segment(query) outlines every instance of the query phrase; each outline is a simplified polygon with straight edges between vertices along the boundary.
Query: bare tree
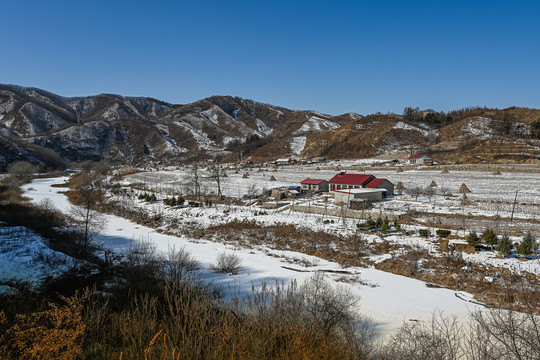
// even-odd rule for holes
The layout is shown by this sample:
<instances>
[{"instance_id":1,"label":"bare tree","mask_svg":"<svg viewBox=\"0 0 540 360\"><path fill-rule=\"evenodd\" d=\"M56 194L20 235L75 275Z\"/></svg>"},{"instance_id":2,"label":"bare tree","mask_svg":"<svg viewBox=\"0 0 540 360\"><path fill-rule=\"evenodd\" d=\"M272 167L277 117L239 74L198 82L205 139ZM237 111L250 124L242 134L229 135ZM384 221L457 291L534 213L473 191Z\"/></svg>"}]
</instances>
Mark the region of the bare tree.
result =
<instances>
[{"instance_id":1,"label":"bare tree","mask_svg":"<svg viewBox=\"0 0 540 360\"><path fill-rule=\"evenodd\" d=\"M435 190L434 187L429 186L423 189L423 193L427 196L429 201L431 202L432 198L435 194Z\"/></svg>"},{"instance_id":2,"label":"bare tree","mask_svg":"<svg viewBox=\"0 0 540 360\"><path fill-rule=\"evenodd\" d=\"M421 194L422 190L420 187L415 186L413 187L412 187L405 189L407 194L412 197L415 197L415 200L417 200L419 195Z\"/></svg>"},{"instance_id":3,"label":"bare tree","mask_svg":"<svg viewBox=\"0 0 540 360\"><path fill-rule=\"evenodd\" d=\"M76 203L70 208L70 215L73 219L75 225L82 231L81 248L82 253L88 253L92 243L96 236L106 225L107 221L105 215L99 212L101 205L103 194L100 187L100 181L95 179L90 173L82 173L79 177L76 189L77 194L76 199Z\"/></svg>"},{"instance_id":4,"label":"bare tree","mask_svg":"<svg viewBox=\"0 0 540 360\"><path fill-rule=\"evenodd\" d=\"M192 189L193 194L196 196L197 200L200 200L201 192L201 178L199 172L198 164L194 164L192 168L192 170L189 181Z\"/></svg>"},{"instance_id":5,"label":"bare tree","mask_svg":"<svg viewBox=\"0 0 540 360\"><path fill-rule=\"evenodd\" d=\"M31 177L33 173L37 172L38 167L35 165L25 161L20 161L9 165L7 173L10 175L20 181L28 181Z\"/></svg>"},{"instance_id":6,"label":"bare tree","mask_svg":"<svg viewBox=\"0 0 540 360\"><path fill-rule=\"evenodd\" d=\"M219 162L216 162L212 168L210 170L210 176L209 178L214 181L217 187L217 194L219 198L222 198L222 187L224 183L226 178L225 175L225 171Z\"/></svg>"},{"instance_id":7,"label":"bare tree","mask_svg":"<svg viewBox=\"0 0 540 360\"><path fill-rule=\"evenodd\" d=\"M435 312L430 320L412 322L404 323L401 327L390 339L380 351L376 359L406 359L449 360L460 359L464 354L461 344L462 328L455 317L447 317L441 312Z\"/></svg>"}]
</instances>

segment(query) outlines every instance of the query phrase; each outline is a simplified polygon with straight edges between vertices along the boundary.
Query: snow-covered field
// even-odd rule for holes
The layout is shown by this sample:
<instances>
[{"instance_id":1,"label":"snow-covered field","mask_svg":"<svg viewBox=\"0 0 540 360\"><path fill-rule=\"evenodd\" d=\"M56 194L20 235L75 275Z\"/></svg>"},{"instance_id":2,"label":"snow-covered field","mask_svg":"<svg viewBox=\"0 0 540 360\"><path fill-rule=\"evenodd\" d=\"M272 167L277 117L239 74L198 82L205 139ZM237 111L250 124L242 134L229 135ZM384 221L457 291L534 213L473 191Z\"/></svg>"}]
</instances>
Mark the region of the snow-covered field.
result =
<instances>
[{"instance_id":1,"label":"snow-covered field","mask_svg":"<svg viewBox=\"0 0 540 360\"><path fill-rule=\"evenodd\" d=\"M245 248L192 238L186 235L170 236L119 217L107 214L108 224L98 239L105 247L121 253L138 240L150 241L165 255L170 249L186 247L201 264L205 276L213 283L240 295L248 295L252 289L265 283L288 283L294 280L302 282L316 271L333 270L346 270L346 275L327 272L328 280L353 280L339 285L348 287L361 298L358 311L372 318L382 335L387 335L401 325L403 321L429 319L436 308L465 321L470 311L480 307L470 302L472 295L447 289L426 287L424 282L370 268L350 267L343 269L339 264L297 252L277 250L264 246ZM497 216L503 219L510 217L517 189L517 197L512 226L538 226L540 203L540 176L533 172L504 172L500 175L493 175L489 172L455 171L443 175L440 171L418 170L396 172L395 168L371 169L368 163L355 162L319 165L301 166L279 167L276 172L272 169L227 169L227 177L221 179L223 195L240 199L247 195L256 195L272 188L296 185L305 178L331 179L337 172L336 167L355 165L358 173L371 173L377 177L387 178L395 184L400 181L408 188L429 186L434 180L437 184L436 195L412 197L408 195L397 196L377 205L371 210L374 217L383 214L400 215L412 210L421 211L420 221L430 220L432 215L449 216L456 214L488 218ZM169 207L159 201L153 204L138 200L132 194L128 198L117 195L113 198L128 208L138 208L150 213L159 213L168 224L202 229L236 220L253 220L260 224L293 224L298 227L345 236L355 233L357 220L333 218L334 222L324 222L321 215L297 212L286 206L275 209L263 209L252 200L245 199L243 206L227 205L214 205L210 207ZM191 192L193 169L186 168L138 173L125 177L123 185L135 184L156 191L160 200L174 193L187 194ZM462 254L465 260L509 269L516 274L525 271L540 275L540 259L525 261L514 258L504 258L491 251ZM64 189L50 186L62 182L68 178L36 179L24 187L25 194L35 203L49 197L60 211L68 211L70 204L60 192ZM209 268L221 252L234 252L242 258L243 268L237 275L214 274ZM438 252L435 238L424 238L417 235L394 234L384 237L384 241L426 249L436 257ZM40 263L39 257L26 257L26 270L1 270L2 281L23 279L34 266L38 285L43 273L55 274ZM18 253L6 246L14 242L2 234L4 265L18 262L17 254L33 252L21 245ZM208 170L198 169L203 193L215 193L215 181ZM468 196L477 206L462 206L459 195L458 190L463 182L472 191ZM45 246L39 237L28 235L30 247L42 251ZM317 200L298 198L294 202L317 206ZM378 235L363 234L364 238L371 242L382 241ZM308 266L291 265L291 259L295 259ZM385 256L377 255L370 259L375 262L381 261ZM407 225L410 231L420 225ZM477 232L483 223L475 223ZM60 273L68 269L60 267L56 271ZM331 198L327 207L334 207ZM246 171L250 175L246 178L242 177ZM491 219L484 224L495 224ZM277 181L269 181L272 175ZM517 235L511 240L519 241ZM22 274L18 279L14 273Z\"/></svg>"},{"instance_id":2,"label":"snow-covered field","mask_svg":"<svg viewBox=\"0 0 540 360\"><path fill-rule=\"evenodd\" d=\"M405 187L404 194L378 204L371 211L375 218L381 213L391 215L401 215L410 210L424 213L420 221L440 221L442 225L462 226L467 231L482 231L487 227L497 228L501 232L517 235L521 232L531 231L540 237L540 226L537 222L540 218L540 172L507 172L503 170L501 175L494 175L490 172L453 170L446 174L432 170L412 170L397 172L395 167L373 169L367 164L359 162L342 162L340 167L355 165L357 170L348 170L349 173L361 173L372 174L379 178L386 178L395 184L401 181ZM256 195L276 187L298 186L301 181L307 178L330 179L337 174L338 163L319 165L321 170L317 170L317 165L279 167L275 170L268 168L239 169L238 174L232 169L226 171L227 177L221 179L221 189L224 196L241 198L245 195ZM192 193L192 169L186 168L181 170L143 172L127 177L125 183L140 183L162 194L173 193ZM199 169L201 184L201 192L209 194L216 193L216 183L211 179L209 171ZM408 191L414 188L429 188L432 182L436 183L433 196L420 195L416 197L407 195ZM472 191L467 196L475 205L461 205L461 195L458 191L463 183ZM452 215L465 216L471 220L464 224ZM246 171L250 175L246 178L242 178ZM474 219L479 216L484 219ZM273 175L275 181L270 180Z\"/></svg>"},{"instance_id":3,"label":"snow-covered field","mask_svg":"<svg viewBox=\"0 0 540 360\"><path fill-rule=\"evenodd\" d=\"M312 271L332 269L341 269L340 265L299 253L282 251L234 248L218 243L196 240L184 236L178 237L161 234L150 228L145 227L119 217L108 215L108 224L99 239L105 246L120 252L125 249L134 241L141 239L148 240L155 244L158 250L165 253L171 248L185 247L202 263L203 270L210 281L231 289L240 294L249 294L253 286L259 286L263 283L288 282L295 280L301 282L314 273L300 272L283 268L283 266L294 267L285 261L284 257L304 259L313 265L302 269ZM470 295L449 290L429 288L421 281L387 273L371 268L346 268L351 274L346 276L359 279L372 286L361 285L358 281L340 285L348 287L361 298L358 311L372 318L377 325L379 332L383 335L390 333L406 321L413 319L428 319L436 308L465 320L470 311L478 306L462 299L471 299ZM66 211L69 205L64 196L60 194L61 188L51 187L52 184L63 182L65 178L35 180L32 184L25 186L25 194L34 202L38 202L45 198L51 198L60 210ZM218 254L225 251L235 253L242 258L244 269L237 275L225 275L210 273L209 268ZM328 278L332 280L344 276L329 273Z\"/></svg>"}]
</instances>

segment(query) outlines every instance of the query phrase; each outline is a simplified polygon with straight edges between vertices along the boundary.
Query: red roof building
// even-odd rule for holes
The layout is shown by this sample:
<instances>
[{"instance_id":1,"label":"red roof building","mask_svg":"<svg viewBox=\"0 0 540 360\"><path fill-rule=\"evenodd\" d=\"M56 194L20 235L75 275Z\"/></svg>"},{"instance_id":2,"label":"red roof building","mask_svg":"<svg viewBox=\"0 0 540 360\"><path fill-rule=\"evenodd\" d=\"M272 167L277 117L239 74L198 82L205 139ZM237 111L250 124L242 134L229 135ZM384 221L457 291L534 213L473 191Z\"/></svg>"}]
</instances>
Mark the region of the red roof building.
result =
<instances>
[{"instance_id":1,"label":"red roof building","mask_svg":"<svg viewBox=\"0 0 540 360\"><path fill-rule=\"evenodd\" d=\"M408 163L412 164L421 165L426 165L426 163L431 163L428 165L432 165L432 162L430 158L429 157L422 154L414 154L416 155L411 155L408 159Z\"/></svg>"},{"instance_id":2,"label":"red roof building","mask_svg":"<svg viewBox=\"0 0 540 360\"><path fill-rule=\"evenodd\" d=\"M301 186L301 189L307 191L317 191L328 192L328 181L327 181L323 179L312 179L308 178L300 182Z\"/></svg>"},{"instance_id":3,"label":"red roof building","mask_svg":"<svg viewBox=\"0 0 540 360\"><path fill-rule=\"evenodd\" d=\"M306 184L317 185L326 180L322 179L313 179L307 178L300 183L302 184Z\"/></svg>"},{"instance_id":4,"label":"red roof building","mask_svg":"<svg viewBox=\"0 0 540 360\"><path fill-rule=\"evenodd\" d=\"M331 191L343 189L361 188L371 181L375 177L373 175L359 174L347 174L342 172L333 177L329 182L330 188Z\"/></svg>"},{"instance_id":5,"label":"red roof building","mask_svg":"<svg viewBox=\"0 0 540 360\"><path fill-rule=\"evenodd\" d=\"M365 188L372 188L383 189L387 190L385 196L390 196L394 195L394 184L389 181L389 180L382 178L375 178L365 185Z\"/></svg>"}]
</instances>

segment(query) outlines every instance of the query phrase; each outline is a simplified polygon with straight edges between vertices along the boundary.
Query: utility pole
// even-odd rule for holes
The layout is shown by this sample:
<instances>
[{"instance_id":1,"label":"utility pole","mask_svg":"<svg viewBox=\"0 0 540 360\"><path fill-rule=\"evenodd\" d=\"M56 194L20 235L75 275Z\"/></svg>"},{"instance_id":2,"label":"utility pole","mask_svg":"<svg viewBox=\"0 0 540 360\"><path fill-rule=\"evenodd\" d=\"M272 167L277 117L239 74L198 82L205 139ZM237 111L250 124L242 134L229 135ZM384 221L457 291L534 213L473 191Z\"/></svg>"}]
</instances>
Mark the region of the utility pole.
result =
<instances>
[{"instance_id":1,"label":"utility pole","mask_svg":"<svg viewBox=\"0 0 540 360\"><path fill-rule=\"evenodd\" d=\"M518 190L516 190L515 198L514 200L512 209L510 222L512 222L513 221L513 217L514 213L517 200Z\"/></svg>"}]
</instances>

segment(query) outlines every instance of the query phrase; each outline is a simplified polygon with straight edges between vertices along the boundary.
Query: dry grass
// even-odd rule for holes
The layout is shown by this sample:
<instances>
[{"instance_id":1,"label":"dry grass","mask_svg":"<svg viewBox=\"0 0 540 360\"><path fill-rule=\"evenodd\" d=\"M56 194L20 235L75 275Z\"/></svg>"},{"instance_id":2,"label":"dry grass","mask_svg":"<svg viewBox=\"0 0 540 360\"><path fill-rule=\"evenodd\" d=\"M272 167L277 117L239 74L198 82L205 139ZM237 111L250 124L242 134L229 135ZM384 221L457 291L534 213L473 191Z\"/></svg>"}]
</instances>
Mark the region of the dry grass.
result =
<instances>
[{"instance_id":1,"label":"dry grass","mask_svg":"<svg viewBox=\"0 0 540 360\"><path fill-rule=\"evenodd\" d=\"M365 359L373 347L371 328L369 323L352 315L351 310L357 299L342 290L331 289L321 276L301 286L291 285L287 287L261 288L251 297L230 302L216 303L213 291L187 272L183 279L166 284L156 292L128 296L127 302L120 307L116 306L114 298L97 294L90 296L88 292L63 299L66 305L49 304L50 309L11 317L0 311L0 341L0 357L7 358L64 359L81 358L104 359L269 359Z\"/></svg>"}]
</instances>

